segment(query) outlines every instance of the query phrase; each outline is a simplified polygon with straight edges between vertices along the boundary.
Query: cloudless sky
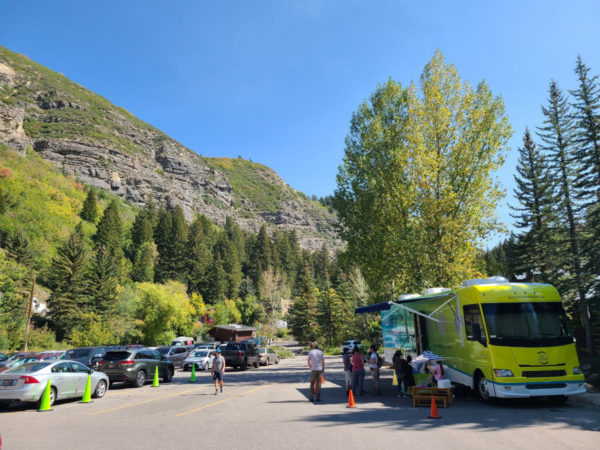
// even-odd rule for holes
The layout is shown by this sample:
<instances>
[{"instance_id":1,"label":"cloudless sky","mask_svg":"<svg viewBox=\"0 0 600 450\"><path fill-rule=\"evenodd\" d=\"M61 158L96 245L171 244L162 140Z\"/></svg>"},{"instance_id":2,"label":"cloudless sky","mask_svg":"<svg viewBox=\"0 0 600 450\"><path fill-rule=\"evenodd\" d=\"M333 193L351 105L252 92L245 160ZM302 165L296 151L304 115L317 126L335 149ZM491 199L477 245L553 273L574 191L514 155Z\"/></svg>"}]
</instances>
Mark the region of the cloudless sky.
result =
<instances>
[{"instance_id":1,"label":"cloudless sky","mask_svg":"<svg viewBox=\"0 0 600 450\"><path fill-rule=\"evenodd\" d=\"M514 133L507 162L498 175L509 196L497 209L506 224L512 223L506 203L512 203L513 175L525 125L533 129L542 123L540 107L546 100L549 81L554 78L564 90L576 88L574 66L578 53L595 75L600 73L600 1L465 1L241 0L237 1L181 0L114 0L92 1L0 0L0 44L62 74L125 108L203 156L245 157L273 168L289 185L307 194L328 195L335 191L335 176L343 158L344 140L352 113L377 85L391 77L404 85L418 80L422 70L438 47L463 78L475 85L484 78L495 94L502 94Z\"/></svg>"}]
</instances>

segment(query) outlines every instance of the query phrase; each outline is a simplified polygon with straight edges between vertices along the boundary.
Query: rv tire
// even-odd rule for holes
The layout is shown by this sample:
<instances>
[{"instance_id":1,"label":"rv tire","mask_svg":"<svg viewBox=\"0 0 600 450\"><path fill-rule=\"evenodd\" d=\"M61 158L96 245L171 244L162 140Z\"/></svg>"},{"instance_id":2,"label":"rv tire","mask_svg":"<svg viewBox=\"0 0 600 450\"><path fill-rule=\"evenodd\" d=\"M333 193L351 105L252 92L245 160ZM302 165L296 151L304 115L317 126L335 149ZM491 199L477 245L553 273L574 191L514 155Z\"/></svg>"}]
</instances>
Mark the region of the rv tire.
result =
<instances>
[{"instance_id":1,"label":"rv tire","mask_svg":"<svg viewBox=\"0 0 600 450\"><path fill-rule=\"evenodd\" d=\"M475 376L475 389L479 397L482 401L486 403L491 403L492 399L488 389L485 376L481 372L477 372Z\"/></svg>"}]
</instances>

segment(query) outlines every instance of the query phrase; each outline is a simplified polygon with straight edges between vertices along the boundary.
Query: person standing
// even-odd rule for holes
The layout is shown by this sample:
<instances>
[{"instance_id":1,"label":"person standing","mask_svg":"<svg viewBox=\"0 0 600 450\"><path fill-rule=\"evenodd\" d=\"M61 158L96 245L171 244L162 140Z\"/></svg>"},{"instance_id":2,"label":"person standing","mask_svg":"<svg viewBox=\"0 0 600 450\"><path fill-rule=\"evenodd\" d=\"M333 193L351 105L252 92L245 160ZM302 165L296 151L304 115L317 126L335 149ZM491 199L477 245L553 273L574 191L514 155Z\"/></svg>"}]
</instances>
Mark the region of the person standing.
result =
<instances>
[{"instance_id":1,"label":"person standing","mask_svg":"<svg viewBox=\"0 0 600 450\"><path fill-rule=\"evenodd\" d=\"M410 363L411 363L412 359L409 354L406 359L406 360L402 359L402 368L404 388L406 390L406 394L403 394L403 396L410 395L411 393L411 387L415 385L415 381L413 372L413 368Z\"/></svg>"},{"instance_id":2,"label":"person standing","mask_svg":"<svg viewBox=\"0 0 600 450\"><path fill-rule=\"evenodd\" d=\"M343 355L342 355L344 367L344 371L346 386L346 394L347 396L352 385L352 367L350 359L350 355L346 346L343 350Z\"/></svg>"},{"instance_id":3,"label":"person standing","mask_svg":"<svg viewBox=\"0 0 600 450\"><path fill-rule=\"evenodd\" d=\"M225 372L225 368L226 364L225 359L221 354L221 351L218 347L215 352L215 356L213 360L213 366L212 364L211 374L214 381L215 389L215 395L217 395L219 391L219 382L220 384L220 392L223 393L223 376Z\"/></svg>"},{"instance_id":4,"label":"person standing","mask_svg":"<svg viewBox=\"0 0 600 450\"><path fill-rule=\"evenodd\" d=\"M364 382L364 374L365 376L363 357L359 350L357 346L354 346L353 353L351 358L352 370L352 389L355 396L357 395L362 396L364 392L363 388Z\"/></svg>"},{"instance_id":5,"label":"person standing","mask_svg":"<svg viewBox=\"0 0 600 450\"><path fill-rule=\"evenodd\" d=\"M396 376L397 384L397 388L398 396L402 396L403 392L402 388L403 386L403 382L402 363L403 359L401 350L396 350L393 356L392 361L394 371Z\"/></svg>"},{"instance_id":6,"label":"person standing","mask_svg":"<svg viewBox=\"0 0 600 450\"><path fill-rule=\"evenodd\" d=\"M318 343L316 342L311 343L312 350L308 352L308 364L310 371L310 378L309 399L312 403L316 390L316 401L320 403L321 385L321 380L324 372L325 364L324 355L322 351L318 349Z\"/></svg>"},{"instance_id":7,"label":"person standing","mask_svg":"<svg viewBox=\"0 0 600 450\"><path fill-rule=\"evenodd\" d=\"M369 366L373 380L375 392L376 395L380 395L379 377L379 356L377 353L374 345L371 345L369 349Z\"/></svg>"}]
</instances>

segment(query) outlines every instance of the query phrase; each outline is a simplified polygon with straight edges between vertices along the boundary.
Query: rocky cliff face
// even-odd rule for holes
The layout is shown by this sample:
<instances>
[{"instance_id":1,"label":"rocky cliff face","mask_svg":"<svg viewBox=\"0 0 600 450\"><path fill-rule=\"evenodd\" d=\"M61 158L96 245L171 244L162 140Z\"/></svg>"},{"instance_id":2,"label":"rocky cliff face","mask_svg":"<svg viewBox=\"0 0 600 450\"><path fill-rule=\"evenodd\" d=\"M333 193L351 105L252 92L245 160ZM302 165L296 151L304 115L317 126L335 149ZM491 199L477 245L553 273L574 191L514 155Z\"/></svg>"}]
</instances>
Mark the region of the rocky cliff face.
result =
<instances>
[{"instance_id":1,"label":"rocky cliff face","mask_svg":"<svg viewBox=\"0 0 600 450\"><path fill-rule=\"evenodd\" d=\"M86 184L109 191L134 204L142 205L149 195L159 204L169 207L180 205L189 220L199 212L222 226L227 216L232 216L244 230L256 232L263 223L289 230L296 229L301 246L314 251L325 244L332 250L341 246L333 231L335 217L320 205L286 185L271 169L248 161L204 158L122 109L60 75L34 63L25 57L0 47L0 142L23 154L29 146L46 159Z\"/></svg>"}]
</instances>

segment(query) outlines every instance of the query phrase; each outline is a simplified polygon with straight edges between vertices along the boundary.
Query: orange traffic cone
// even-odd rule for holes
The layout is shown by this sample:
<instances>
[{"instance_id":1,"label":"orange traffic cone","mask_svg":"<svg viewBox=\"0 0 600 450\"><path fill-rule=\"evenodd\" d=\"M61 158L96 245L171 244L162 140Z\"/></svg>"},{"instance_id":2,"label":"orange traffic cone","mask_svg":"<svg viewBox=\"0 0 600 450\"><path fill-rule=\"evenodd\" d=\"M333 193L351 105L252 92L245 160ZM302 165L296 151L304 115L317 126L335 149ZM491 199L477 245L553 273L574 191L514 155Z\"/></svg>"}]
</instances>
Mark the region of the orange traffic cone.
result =
<instances>
[{"instance_id":1,"label":"orange traffic cone","mask_svg":"<svg viewBox=\"0 0 600 450\"><path fill-rule=\"evenodd\" d=\"M430 414L428 417L431 419L441 419L441 417L438 412L437 405L433 396L431 399L431 407Z\"/></svg>"},{"instance_id":2,"label":"orange traffic cone","mask_svg":"<svg viewBox=\"0 0 600 450\"><path fill-rule=\"evenodd\" d=\"M349 399L348 403L347 408L354 408L356 407L354 399L353 392L352 390L349 390Z\"/></svg>"}]
</instances>

